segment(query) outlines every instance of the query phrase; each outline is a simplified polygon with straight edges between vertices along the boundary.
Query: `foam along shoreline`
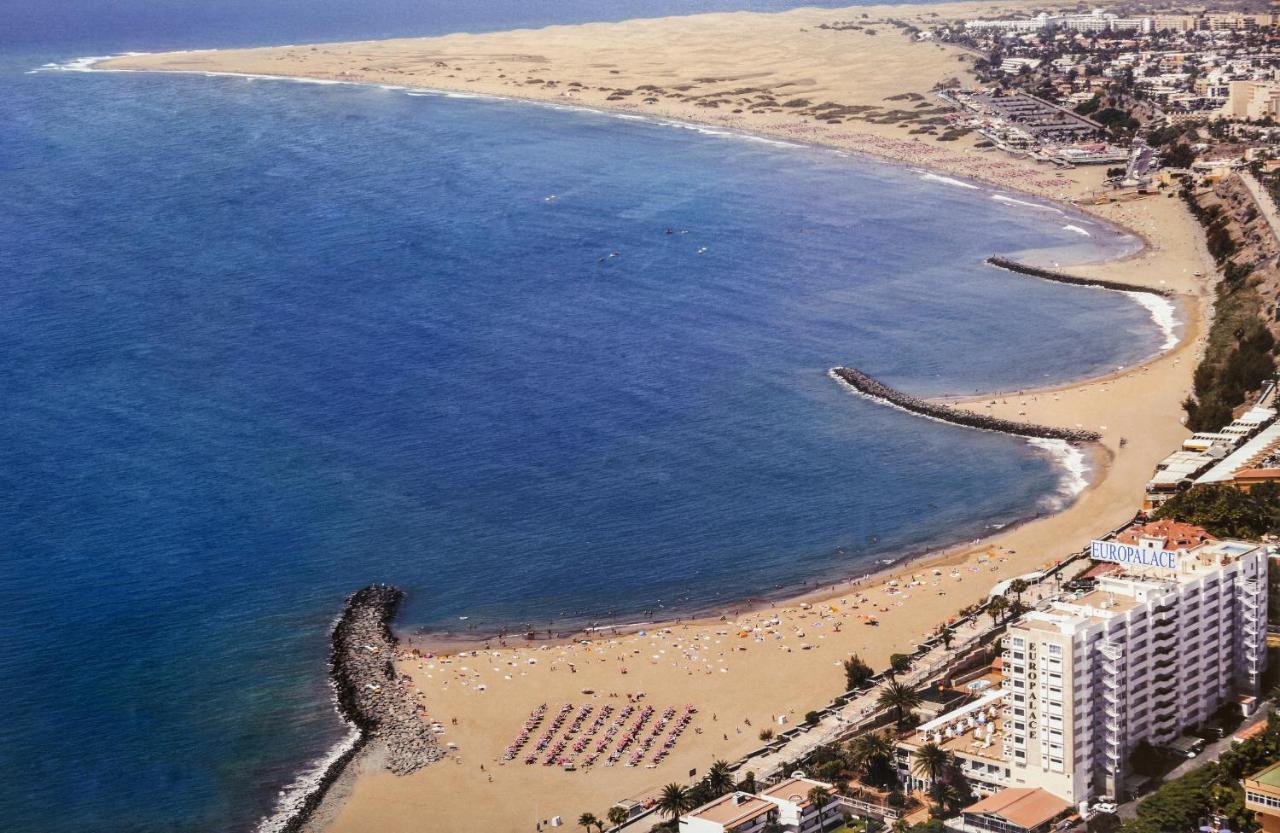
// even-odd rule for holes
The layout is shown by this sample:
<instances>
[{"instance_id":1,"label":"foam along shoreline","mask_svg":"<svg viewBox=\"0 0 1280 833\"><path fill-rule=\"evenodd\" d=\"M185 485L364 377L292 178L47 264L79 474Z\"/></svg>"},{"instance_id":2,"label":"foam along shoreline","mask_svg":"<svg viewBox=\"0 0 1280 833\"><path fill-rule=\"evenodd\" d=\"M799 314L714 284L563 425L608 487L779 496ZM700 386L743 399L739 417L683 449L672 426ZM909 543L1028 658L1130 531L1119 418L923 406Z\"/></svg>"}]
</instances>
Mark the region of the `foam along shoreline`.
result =
<instances>
[{"instance_id":1,"label":"foam along shoreline","mask_svg":"<svg viewBox=\"0 0 1280 833\"><path fill-rule=\"evenodd\" d=\"M1152 321L1164 337L1158 351L1165 352L1177 346L1180 340L1177 332L1178 320L1174 299L1177 294L1167 289L1150 287L1116 280L1079 276L1033 266L1000 256L993 256L987 259L988 264L1008 271L1053 282L1117 292L1124 294L1147 311Z\"/></svg>"},{"instance_id":2,"label":"foam along shoreline","mask_svg":"<svg viewBox=\"0 0 1280 833\"><path fill-rule=\"evenodd\" d=\"M908 412L965 427L1045 440L1057 440L1069 443L1087 443L1101 441L1101 433L1081 428L1065 428L1015 421L923 400L895 389L854 368L837 367L828 371L832 378L872 400L892 405Z\"/></svg>"},{"instance_id":3,"label":"foam along shoreline","mask_svg":"<svg viewBox=\"0 0 1280 833\"><path fill-rule=\"evenodd\" d=\"M1033 266L997 255L989 257L986 262L993 266L1016 273L1055 282L1079 286L1099 288L1126 293L1137 293L1154 295L1163 298L1172 298L1174 293L1166 289L1155 288L1119 281L1078 276Z\"/></svg>"},{"instance_id":4,"label":"foam along shoreline","mask_svg":"<svg viewBox=\"0 0 1280 833\"><path fill-rule=\"evenodd\" d=\"M1123 280L1161 274L1189 303L1185 343L1146 365L987 406L1011 419L1024 410L1041 423L1099 426L1107 437L1095 449L1093 482L1059 511L993 530L982 538L905 561L899 558L872 579L793 592L755 615L725 602L721 616L643 624L651 640L665 633L716 645L730 615L735 623L782 618L787 632L800 627L813 634L815 610L804 602L830 599L845 617L870 607L883 619L879 630L850 627L818 635L813 649L769 653L764 662L735 662L728 675L701 673L691 678L670 649L662 662L645 649L622 680L613 664L583 661L567 674L566 660L610 649L611 634L601 631L585 646L574 640L559 647L513 645L520 667L478 696L459 668L401 666L430 697L433 711L460 717L450 735L477 757L501 749L509 739L510 719L540 700L579 700L582 688L644 690L677 703L696 696L700 710L718 712L727 734L710 731L692 738L671 765L700 766L712 758L735 759L756 744L753 731L738 733L729 725L749 716L758 726L813 705L814 686L835 688L842 676L836 658L856 652L876 666L960 608L985 598L991 581L1037 569L1095 533L1129 519L1133 496L1161 457L1187 434L1176 419L1183 389L1190 383L1192 361L1179 365L1198 339L1207 303L1194 269L1212 275L1197 225L1175 201L1073 206L1071 200L1100 185L1097 170L1053 171L977 149L969 136L942 147L890 124L847 120L842 126L800 121L793 112L742 116L669 99L642 108L634 98L612 103L605 88L653 83L706 87L701 78L723 78L725 85L771 85L813 78L811 95L874 108L915 85L922 97L932 84L967 71L953 51L907 43L884 31L876 38L805 28L840 12L803 10L768 16L733 14L363 44L329 44L313 50L248 50L126 60L98 71L176 72L406 88L419 95L454 94L645 119L704 132L833 151L933 171L980 184L999 202L1024 202L1001 192L1029 195L1046 214L1071 208L1157 242L1099 269ZM366 773L326 828L336 833L409 833L426 816L442 827L512 829L527 825L531 807L572 817L602 796L642 795L671 779L635 769L598 770L585 779L551 771L489 767L492 783L472 767L449 766L403 780ZM527 86L516 81L511 62L520 56L539 56L532 66L560 87ZM952 569L908 591L916 598L908 605L899 600L912 570ZM1084 458L1084 449L1063 441L1028 438L1063 452L1064 468ZM899 17L930 11L922 6L858 10ZM426 649L457 649L427 633L413 642ZM1063 477L1062 495L1081 487L1080 479ZM583 91L564 96L569 79L584 81ZM1119 407L1125 399L1145 402L1143 409ZM1121 453L1113 440L1126 435L1132 439ZM493 802L495 789L513 800Z\"/></svg>"}]
</instances>

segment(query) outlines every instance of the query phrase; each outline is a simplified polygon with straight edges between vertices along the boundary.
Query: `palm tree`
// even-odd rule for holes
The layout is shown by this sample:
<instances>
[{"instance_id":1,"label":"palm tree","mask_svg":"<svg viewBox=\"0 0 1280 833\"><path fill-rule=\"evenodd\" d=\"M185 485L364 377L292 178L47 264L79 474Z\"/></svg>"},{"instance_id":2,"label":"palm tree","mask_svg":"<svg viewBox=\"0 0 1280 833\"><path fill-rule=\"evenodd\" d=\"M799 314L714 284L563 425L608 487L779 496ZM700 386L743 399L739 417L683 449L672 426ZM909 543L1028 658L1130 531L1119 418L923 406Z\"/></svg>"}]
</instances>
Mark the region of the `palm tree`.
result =
<instances>
[{"instance_id":1,"label":"palm tree","mask_svg":"<svg viewBox=\"0 0 1280 833\"><path fill-rule=\"evenodd\" d=\"M935 743L930 742L921 746L916 752L916 757L911 769L914 775L931 784L940 782L949 762L949 757L945 751Z\"/></svg>"},{"instance_id":2,"label":"palm tree","mask_svg":"<svg viewBox=\"0 0 1280 833\"><path fill-rule=\"evenodd\" d=\"M929 792L931 799L935 802L934 814L940 817L944 817L950 814L951 810L959 803L961 799L959 791L949 783L940 780L935 781Z\"/></svg>"},{"instance_id":3,"label":"palm tree","mask_svg":"<svg viewBox=\"0 0 1280 833\"><path fill-rule=\"evenodd\" d=\"M892 826L893 833L906 833L910 826L904 816L899 816L894 822Z\"/></svg>"},{"instance_id":4,"label":"palm tree","mask_svg":"<svg viewBox=\"0 0 1280 833\"><path fill-rule=\"evenodd\" d=\"M707 785L714 798L722 796L734 787L734 779L728 763L722 760L717 760L711 767L706 778Z\"/></svg>"},{"instance_id":5,"label":"palm tree","mask_svg":"<svg viewBox=\"0 0 1280 833\"><path fill-rule=\"evenodd\" d=\"M945 649L949 649L954 641L954 631L948 626L944 626L940 631L940 637Z\"/></svg>"},{"instance_id":6,"label":"palm tree","mask_svg":"<svg viewBox=\"0 0 1280 833\"><path fill-rule=\"evenodd\" d=\"M1001 616L1009 608L1009 601L1002 595L998 595L990 599L987 606L987 611L993 621L993 625L998 624Z\"/></svg>"},{"instance_id":7,"label":"palm tree","mask_svg":"<svg viewBox=\"0 0 1280 833\"><path fill-rule=\"evenodd\" d=\"M820 786L815 786L808 791L807 798L818 809L819 831L825 827L824 820L826 806L831 798L831 793L826 787Z\"/></svg>"},{"instance_id":8,"label":"palm tree","mask_svg":"<svg viewBox=\"0 0 1280 833\"><path fill-rule=\"evenodd\" d=\"M854 739L849 746L849 757L851 766L865 776L868 775L891 759L894 752L894 743L887 733L873 732L867 732Z\"/></svg>"},{"instance_id":9,"label":"palm tree","mask_svg":"<svg viewBox=\"0 0 1280 833\"><path fill-rule=\"evenodd\" d=\"M593 814L588 812L580 815L578 820L578 824L586 829L587 833L591 833L592 828L597 825L598 821L597 817Z\"/></svg>"},{"instance_id":10,"label":"palm tree","mask_svg":"<svg viewBox=\"0 0 1280 833\"><path fill-rule=\"evenodd\" d=\"M1015 595L1016 600L1020 602L1023 593L1029 589L1029 583L1021 578L1016 578L1010 583L1008 590Z\"/></svg>"},{"instance_id":11,"label":"palm tree","mask_svg":"<svg viewBox=\"0 0 1280 833\"><path fill-rule=\"evenodd\" d=\"M894 709L897 724L900 726L904 724L908 715L922 702L920 696L911 686L895 681L891 681L882 689L877 702L879 707Z\"/></svg>"},{"instance_id":12,"label":"palm tree","mask_svg":"<svg viewBox=\"0 0 1280 833\"><path fill-rule=\"evenodd\" d=\"M677 818L692 807L689 791L678 783L670 783L663 788L658 803L659 810L673 820Z\"/></svg>"},{"instance_id":13,"label":"palm tree","mask_svg":"<svg viewBox=\"0 0 1280 833\"><path fill-rule=\"evenodd\" d=\"M628 812L625 808L615 805L609 809L607 816L608 822L615 827L620 825L627 821L628 817Z\"/></svg>"}]
</instances>

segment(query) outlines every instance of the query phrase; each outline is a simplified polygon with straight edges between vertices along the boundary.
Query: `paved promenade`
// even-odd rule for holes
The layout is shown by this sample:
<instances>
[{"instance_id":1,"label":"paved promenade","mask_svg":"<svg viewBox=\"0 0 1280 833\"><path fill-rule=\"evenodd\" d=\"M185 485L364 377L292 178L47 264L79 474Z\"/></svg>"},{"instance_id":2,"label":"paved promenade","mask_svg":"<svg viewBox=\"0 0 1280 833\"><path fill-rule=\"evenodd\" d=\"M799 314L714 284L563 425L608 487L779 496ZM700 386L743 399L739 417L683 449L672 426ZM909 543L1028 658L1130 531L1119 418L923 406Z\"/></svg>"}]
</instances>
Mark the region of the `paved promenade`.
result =
<instances>
[{"instance_id":1,"label":"paved promenade","mask_svg":"<svg viewBox=\"0 0 1280 833\"><path fill-rule=\"evenodd\" d=\"M1240 177L1266 220L1276 241L1280 244L1280 208L1278 208L1274 199L1249 171L1241 171Z\"/></svg>"}]
</instances>

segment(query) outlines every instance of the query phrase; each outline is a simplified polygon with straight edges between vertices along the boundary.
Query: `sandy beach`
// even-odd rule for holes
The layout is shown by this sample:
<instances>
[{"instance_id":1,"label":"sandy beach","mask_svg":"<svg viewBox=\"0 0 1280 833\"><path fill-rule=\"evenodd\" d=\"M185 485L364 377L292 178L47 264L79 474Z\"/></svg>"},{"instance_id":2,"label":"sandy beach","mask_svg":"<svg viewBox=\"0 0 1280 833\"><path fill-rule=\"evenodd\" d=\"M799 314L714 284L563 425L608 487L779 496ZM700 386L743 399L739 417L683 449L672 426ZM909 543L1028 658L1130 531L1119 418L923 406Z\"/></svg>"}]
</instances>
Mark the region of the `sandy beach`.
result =
<instances>
[{"instance_id":1,"label":"sandy beach","mask_svg":"<svg viewBox=\"0 0 1280 833\"><path fill-rule=\"evenodd\" d=\"M1141 235L1148 246L1132 258L1065 270L1174 292L1181 320L1180 343L1151 361L1094 380L1039 390L982 395L964 405L1011 419L1100 431L1088 486L1067 509L951 550L880 580L826 587L788 603L569 644L483 643L459 648L421 640L406 643L400 669L412 676L432 719L442 722L452 757L405 778L380 771L374 753L313 825L334 831L533 830L536 822L559 814L570 827L585 810L602 817L614 800L652 795L661 785L756 748L761 727L797 723L843 690L842 660L854 652L881 668L895 650L909 649L956 611L983 599L994 582L1038 569L1078 550L1093 536L1132 518L1154 465L1186 436L1181 409L1201 347L1214 268L1198 227L1179 200L1162 195L1132 202L1078 207ZM939 142L947 114L928 90L951 77L967 83L972 56L954 48L912 41L886 19L916 20L992 13L985 3L710 15L435 38L140 56L110 60L105 68L299 76L485 94L599 108L725 127L864 153L1051 199L1079 201L1102 185L1099 169L1060 170L976 147L970 135ZM698 714L657 768L597 765L573 772L522 762L532 744L510 762L502 754L536 706L591 708L588 724L608 705L618 714L639 693L657 712L694 706ZM878 628L863 623L869 613L878 617Z\"/></svg>"}]
</instances>

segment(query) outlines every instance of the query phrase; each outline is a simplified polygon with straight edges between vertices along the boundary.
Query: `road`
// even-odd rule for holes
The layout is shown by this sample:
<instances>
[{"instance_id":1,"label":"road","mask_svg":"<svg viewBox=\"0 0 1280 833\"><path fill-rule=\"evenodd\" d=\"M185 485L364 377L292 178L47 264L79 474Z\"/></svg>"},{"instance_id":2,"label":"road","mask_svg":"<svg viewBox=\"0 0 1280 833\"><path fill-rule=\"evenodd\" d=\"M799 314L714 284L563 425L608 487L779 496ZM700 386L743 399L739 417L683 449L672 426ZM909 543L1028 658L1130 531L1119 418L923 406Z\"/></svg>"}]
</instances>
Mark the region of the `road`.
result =
<instances>
[{"instance_id":1,"label":"road","mask_svg":"<svg viewBox=\"0 0 1280 833\"><path fill-rule=\"evenodd\" d=\"M1162 780L1166 782L1186 774L1195 768L1218 758L1227 749L1231 747L1233 735L1267 719L1268 709L1264 707L1242 723L1234 733L1211 743L1195 758L1186 760L1168 773ZM1144 796L1119 806L1118 813L1122 820L1135 818L1137 805Z\"/></svg>"},{"instance_id":2,"label":"road","mask_svg":"<svg viewBox=\"0 0 1280 833\"><path fill-rule=\"evenodd\" d=\"M1267 222L1276 241L1280 244L1280 211L1277 207L1276 203L1252 174L1247 171L1240 171L1241 180L1249 191Z\"/></svg>"}]
</instances>

